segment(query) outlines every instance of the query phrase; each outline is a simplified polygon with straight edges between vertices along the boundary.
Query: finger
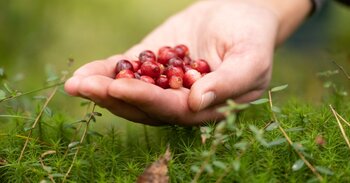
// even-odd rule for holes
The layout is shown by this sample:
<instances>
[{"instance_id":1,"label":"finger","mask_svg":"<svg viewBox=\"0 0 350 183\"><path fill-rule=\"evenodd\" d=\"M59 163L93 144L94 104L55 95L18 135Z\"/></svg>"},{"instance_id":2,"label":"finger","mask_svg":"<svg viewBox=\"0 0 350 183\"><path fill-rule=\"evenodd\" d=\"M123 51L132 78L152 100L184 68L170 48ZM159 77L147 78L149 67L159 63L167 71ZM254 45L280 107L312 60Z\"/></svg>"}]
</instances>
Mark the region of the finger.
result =
<instances>
[{"instance_id":1,"label":"finger","mask_svg":"<svg viewBox=\"0 0 350 183\"><path fill-rule=\"evenodd\" d=\"M141 111L136 107L126 103L121 100L114 98L108 94L107 90L109 86L114 80L108 77L97 75L95 76L89 76L84 78L80 83L78 89L79 95L83 97L88 98L93 101L100 106L106 108L114 114L121 117L132 121L145 123L146 124L156 125L157 124L155 120L151 120L145 113Z\"/></svg>"},{"instance_id":2,"label":"finger","mask_svg":"<svg viewBox=\"0 0 350 183\"><path fill-rule=\"evenodd\" d=\"M240 54L242 55L232 54L226 57L218 69L206 75L202 78L194 83L191 89L188 103L192 111L199 111L211 105L224 102L227 98L237 98L246 93L257 90L263 90L267 85L270 79L271 67L272 54L268 51L264 53L269 53L271 54L260 55L249 53L251 54Z\"/></svg>"},{"instance_id":3,"label":"finger","mask_svg":"<svg viewBox=\"0 0 350 183\"><path fill-rule=\"evenodd\" d=\"M182 125L198 125L202 124L207 121L212 121L222 119L222 115L217 112L216 108L210 108L197 113L193 112L189 109L187 101L188 97L188 90L183 88L181 89L163 89L157 86L137 80L117 80L110 85L108 90L108 94L116 98L119 98L128 103L138 107L141 110L148 114L148 117L161 121L165 123L175 124Z\"/></svg>"}]
</instances>

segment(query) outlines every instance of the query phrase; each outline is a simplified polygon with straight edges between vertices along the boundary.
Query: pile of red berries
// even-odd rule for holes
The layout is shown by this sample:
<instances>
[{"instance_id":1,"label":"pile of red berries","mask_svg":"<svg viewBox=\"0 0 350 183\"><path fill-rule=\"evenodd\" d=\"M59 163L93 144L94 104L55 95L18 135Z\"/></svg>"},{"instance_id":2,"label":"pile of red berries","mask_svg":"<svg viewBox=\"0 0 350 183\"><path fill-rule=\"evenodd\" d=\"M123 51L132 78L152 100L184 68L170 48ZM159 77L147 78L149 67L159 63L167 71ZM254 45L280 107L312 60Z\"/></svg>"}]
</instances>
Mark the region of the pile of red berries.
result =
<instances>
[{"instance_id":1,"label":"pile of red berries","mask_svg":"<svg viewBox=\"0 0 350 183\"><path fill-rule=\"evenodd\" d=\"M183 87L190 88L196 80L200 79L202 76L211 71L209 66L207 62L203 59L193 60L189 57L189 50L187 46L181 44L174 47L164 46L158 50L158 54L156 57L155 53L149 50L142 51L139 55L138 60L134 61L125 60L121 60L117 62L115 72L116 70L116 79L123 78L134 78L139 79L148 83L154 84L161 87L165 89L170 88L177 89Z\"/></svg>"}]
</instances>

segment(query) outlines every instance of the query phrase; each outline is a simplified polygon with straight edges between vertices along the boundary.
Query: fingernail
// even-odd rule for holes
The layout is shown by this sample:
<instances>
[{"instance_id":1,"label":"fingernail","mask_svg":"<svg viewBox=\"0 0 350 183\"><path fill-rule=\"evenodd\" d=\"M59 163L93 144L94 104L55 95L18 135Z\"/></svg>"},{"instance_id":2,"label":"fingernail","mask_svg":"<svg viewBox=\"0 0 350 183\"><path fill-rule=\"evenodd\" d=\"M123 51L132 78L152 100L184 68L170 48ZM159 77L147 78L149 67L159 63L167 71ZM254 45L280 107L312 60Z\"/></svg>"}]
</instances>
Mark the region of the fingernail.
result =
<instances>
[{"instance_id":1,"label":"fingernail","mask_svg":"<svg viewBox=\"0 0 350 183\"><path fill-rule=\"evenodd\" d=\"M208 92L204 94L201 97L201 101L199 106L198 111L200 111L205 108L207 107L215 100L216 96L214 92Z\"/></svg>"}]
</instances>

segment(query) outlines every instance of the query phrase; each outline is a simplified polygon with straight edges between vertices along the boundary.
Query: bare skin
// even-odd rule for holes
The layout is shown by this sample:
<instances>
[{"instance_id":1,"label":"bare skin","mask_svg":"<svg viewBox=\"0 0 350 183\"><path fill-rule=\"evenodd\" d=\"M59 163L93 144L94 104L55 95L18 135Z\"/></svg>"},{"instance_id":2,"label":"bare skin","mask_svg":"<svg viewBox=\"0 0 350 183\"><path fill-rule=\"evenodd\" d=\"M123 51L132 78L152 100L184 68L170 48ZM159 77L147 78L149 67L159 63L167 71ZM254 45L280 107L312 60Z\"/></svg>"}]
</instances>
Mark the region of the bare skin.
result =
<instances>
[{"instance_id":1,"label":"bare skin","mask_svg":"<svg viewBox=\"0 0 350 183\"><path fill-rule=\"evenodd\" d=\"M78 69L65 85L65 90L71 95L87 98L106 108L114 114L132 121L152 125L176 124L181 125L199 125L208 121L219 120L223 118L222 114L217 112L217 107L222 106L229 97L239 103L252 101L259 98L268 86L271 76L273 55L275 47L286 39L302 21L310 10L312 4L307 0L287 0L282 3L278 0L209 0L198 2L181 12L171 17L147 36L144 40L121 55L116 55L106 59L91 62ZM178 44L185 44L189 47L192 58L202 58L207 60L213 72L206 75L195 83L190 90L186 89L165 89L134 79L114 79L114 68L117 61L121 59L135 59L135 55L146 49L150 49L156 52L159 47L167 45L172 46ZM299 14L293 14L297 10Z\"/></svg>"}]
</instances>

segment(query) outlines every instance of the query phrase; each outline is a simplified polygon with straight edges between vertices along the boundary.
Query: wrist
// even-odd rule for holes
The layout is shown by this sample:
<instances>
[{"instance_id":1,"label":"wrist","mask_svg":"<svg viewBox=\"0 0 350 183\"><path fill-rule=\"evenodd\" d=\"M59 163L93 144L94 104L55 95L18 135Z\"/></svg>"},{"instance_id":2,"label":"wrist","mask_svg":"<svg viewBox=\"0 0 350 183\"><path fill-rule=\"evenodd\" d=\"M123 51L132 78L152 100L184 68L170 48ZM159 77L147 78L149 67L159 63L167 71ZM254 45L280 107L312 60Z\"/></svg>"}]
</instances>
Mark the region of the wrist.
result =
<instances>
[{"instance_id":1,"label":"wrist","mask_svg":"<svg viewBox=\"0 0 350 183\"><path fill-rule=\"evenodd\" d=\"M278 34L276 40L277 44L278 44L284 41L291 33L295 31L295 30L308 16L312 10L313 8L313 4L311 0L250 0L256 2L265 7L269 9L277 16L279 23L279 27Z\"/></svg>"}]
</instances>

